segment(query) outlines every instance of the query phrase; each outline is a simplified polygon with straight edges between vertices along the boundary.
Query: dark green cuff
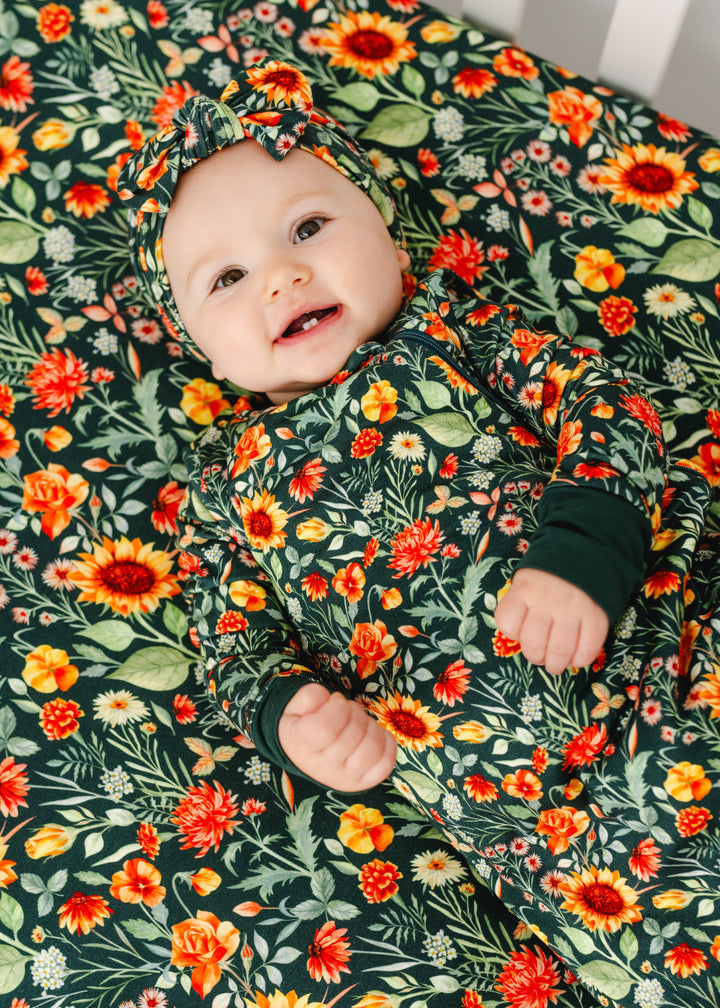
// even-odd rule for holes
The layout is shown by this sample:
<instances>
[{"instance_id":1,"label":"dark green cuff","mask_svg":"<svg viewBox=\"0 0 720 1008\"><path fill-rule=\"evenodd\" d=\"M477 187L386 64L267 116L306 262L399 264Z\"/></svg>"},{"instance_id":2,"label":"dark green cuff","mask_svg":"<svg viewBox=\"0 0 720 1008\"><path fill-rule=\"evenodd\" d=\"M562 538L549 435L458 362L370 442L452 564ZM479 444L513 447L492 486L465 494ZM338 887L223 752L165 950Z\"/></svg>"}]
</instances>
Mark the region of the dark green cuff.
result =
<instances>
[{"instance_id":1,"label":"dark green cuff","mask_svg":"<svg viewBox=\"0 0 720 1008\"><path fill-rule=\"evenodd\" d=\"M250 736L260 754L283 769L307 780L311 779L297 768L287 757L279 742L278 731L281 715L286 706L302 686L319 681L308 674L295 673L288 675L275 675L266 683L262 697L255 709L250 726Z\"/></svg>"},{"instance_id":2,"label":"dark green cuff","mask_svg":"<svg viewBox=\"0 0 720 1008\"><path fill-rule=\"evenodd\" d=\"M642 583L646 556L651 540L651 524L648 515L624 499L606 492L556 483L549 486L541 499L538 511L539 525L518 567L539 569L557 575L584 591L604 610L612 625L626 607L630 599Z\"/></svg>"}]
</instances>

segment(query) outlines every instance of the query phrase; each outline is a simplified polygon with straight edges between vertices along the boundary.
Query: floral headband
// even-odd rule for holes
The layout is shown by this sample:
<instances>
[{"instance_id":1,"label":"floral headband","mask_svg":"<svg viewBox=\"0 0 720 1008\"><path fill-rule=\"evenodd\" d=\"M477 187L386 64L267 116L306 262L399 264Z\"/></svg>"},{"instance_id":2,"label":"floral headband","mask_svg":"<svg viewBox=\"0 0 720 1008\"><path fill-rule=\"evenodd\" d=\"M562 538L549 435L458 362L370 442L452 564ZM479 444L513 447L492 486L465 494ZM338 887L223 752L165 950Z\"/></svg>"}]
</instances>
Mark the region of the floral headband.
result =
<instances>
[{"instance_id":1,"label":"floral headband","mask_svg":"<svg viewBox=\"0 0 720 1008\"><path fill-rule=\"evenodd\" d=\"M314 108L310 84L302 72L288 63L268 58L248 69L246 78L231 80L217 101L198 94L188 99L173 117L172 122L147 141L123 166L118 181L118 195L128 209L130 253L144 295L158 308L171 335L187 344L198 358L206 357L194 346L177 309L164 264L162 248L162 230L180 175L199 161L246 138L254 139L279 162L296 146L320 158L363 190L376 206L397 246L403 247L402 231L390 193L378 178L372 164L341 125Z\"/></svg>"}]
</instances>

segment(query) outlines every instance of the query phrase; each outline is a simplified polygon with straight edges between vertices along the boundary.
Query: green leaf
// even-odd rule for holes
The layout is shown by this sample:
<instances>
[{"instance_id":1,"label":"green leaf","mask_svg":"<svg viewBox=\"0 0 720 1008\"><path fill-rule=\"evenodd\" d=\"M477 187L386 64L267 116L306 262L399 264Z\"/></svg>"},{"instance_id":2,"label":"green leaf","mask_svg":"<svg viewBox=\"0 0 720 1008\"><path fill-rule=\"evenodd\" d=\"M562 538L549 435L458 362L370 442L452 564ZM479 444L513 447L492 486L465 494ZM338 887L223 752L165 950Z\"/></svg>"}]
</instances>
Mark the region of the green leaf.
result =
<instances>
[{"instance_id":1,"label":"green leaf","mask_svg":"<svg viewBox=\"0 0 720 1008\"><path fill-rule=\"evenodd\" d=\"M629 963L637 956L639 949L638 939L632 930L625 928L621 936L619 946L625 960Z\"/></svg>"},{"instance_id":2,"label":"green leaf","mask_svg":"<svg viewBox=\"0 0 720 1008\"><path fill-rule=\"evenodd\" d=\"M633 979L627 972L620 967L603 960L590 961L579 969L579 977L582 983L595 989L613 999L619 1000L627 996L632 985Z\"/></svg>"},{"instance_id":3,"label":"green leaf","mask_svg":"<svg viewBox=\"0 0 720 1008\"><path fill-rule=\"evenodd\" d=\"M333 92L334 99L342 102L359 111L369 111L373 109L380 98L380 93L374 85L364 82L356 82L344 86Z\"/></svg>"},{"instance_id":4,"label":"green leaf","mask_svg":"<svg viewBox=\"0 0 720 1008\"><path fill-rule=\"evenodd\" d=\"M393 147L408 147L417 145L426 137L429 128L430 116L421 110L407 104L395 104L381 110L361 134L361 138L387 144Z\"/></svg>"},{"instance_id":5,"label":"green leaf","mask_svg":"<svg viewBox=\"0 0 720 1008\"><path fill-rule=\"evenodd\" d=\"M435 804L440 798L442 793L441 789L436 782L420 773L416 771L408 770L401 770L399 774L401 778L421 800Z\"/></svg>"},{"instance_id":6,"label":"green leaf","mask_svg":"<svg viewBox=\"0 0 720 1008\"><path fill-rule=\"evenodd\" d=\"M712 229L714 220L713 215L710 209L706 204L692 196L688 198L687 203L689 214L694 223L700 227L708 231Z\"/></svg>"},{"instance_id":7,"label":"green leaf","mask_svg":"<svg viewBox=\"0 0 720 1008\"><path fill-rule=\"evenodd\" d=\"M403 91L418 97L422 95L425 89L426 83L425 77L409 63L404 63L401 75Z\"/></svg>"},{"instance_id":8,"label":"green leaf","mask_svg":"<svg viewBox=\"0 0 720 1008\"><path fill-rule=\"evenodd\" d=\"M437 442L447 447L461 447L477 435L477 431L463 415L449 412L445 413L438 413L432 416L417 421L418 425L431 437Z\"/></svg>"},{"instance_id":9,"label":"green leaf","mask_svg":"<svg viewBox=\"0 0 720 1008\"><path fill-rule=\"evenodd\" d=\"M35 207L36 203L36 198L35 193L31 185L20 176L16 175L13 179L11 190L12 199L17 207L27 214L31 214Z\"/></svg>"},{"instance_id":10,"label":"green leaf","mask_svg":"<svg viewBox=\"0 0 720 1008\"><path fill-rule=\"evenodd\" d=\"M591 955L595 950L595 943L590 935L585 931L578 928L567 927L563 929L564 935L569 939L577 950L582 955Z\"/></svg>"},{"instance_id":11,"label":"green leaf","mask_svg":"<svg viewBox=\"0 0 720 1008\"><path fill-rule=\"evenodd\" d=\"M140 688L162 691L175 690L185 681L189 673L191 659L174 649L158 646L151 646L136 652L114 672L110 673L106 678L126 681Z\"/></svg>"},{"instance_id":12,"label":"green leaf","mask_svg":"<svg viewBox=\"0 0 720 1008\"><path fill-rule=\"evenodd\" d=\"M15 934L19 931L23 924L24 920L24 913L20 904L11 896L7 892L0 893L0 922L10 931Z\"/></svg>"},{"instance_id":13,"label":"green leaf","mask_svg":"<svg viewBox=\"0 0 720 1008\"><path fill-rule=\"evenodd\" d=\"M36 231L28 225L22 222L12 221L1 221L0 226L0 262L8 264L17 264L26 262L36 256L39 246L40 237Z\"/></svg>"},{"instance_id":14,"label":"green leaf","mask_svg":"<svg viewBox=\"0 0 720 1008\"><path fill-rule=\"evenodd\" d=\"M446 385L432 381L417 381L415 385L428 408L433 411L449 406L451 401L451 397L450 392Z\"/></svg>"},{"instance_id":15,"label":"green leaf","mask_svg":"<svg viewBox=\"0 0 720 1008\"><path fill-rule=\"evenodd\" d=\"M640 217L619 230L619 234L638 242L649 247L660 247L666 240L668 233L667 227L658 219L649 217Z\"/></svg>"},{"instance_id":16,"label":"green leaf","mask_svg":"<svg viewBox=\"0 0 720 1008\"><path fill-rule=\"evenodd\" d=\"M17 988L24 980L25 964L31 957L24 955L18 950L5 945L0 945L0 994L9 993Z\"/></svg>"},{"instance_id":17,"label":"green leaf","mask_svg":"<svg viewBox=\"0 0 720 1008\"><path fill-rule=\"evenodd\" d=\"M130 624L119 620L110 619L101 621L79 632L79 636L83 636L112 651L120 652L130 646L135 639L135 633Z\"/></svg>"},{"instance_id":18,"label":"green leaf","mask_svg":"<svg viewBox=\"0 0 720 1008\"><path fill-rule=\"evenodd\" d=\"M179 638L182 638L188 630L188 620L184 611L178 607L170 604L166 604L163 610L163 620L164 624L168 630Z\"/></svg>"},{"instance_id":19,"label":"green leaf","mask_svg":"<svg viewBox=\"0 0 720 1008\"><path fill-rule=\"evenodd\" d=\"M659 263L651 271L656 274L663 274L689 283L704 282L715 279L720 271L720 249L716 245L702 239L686 239L673 244L667 251Z\"/></svg>"}]
</instances>

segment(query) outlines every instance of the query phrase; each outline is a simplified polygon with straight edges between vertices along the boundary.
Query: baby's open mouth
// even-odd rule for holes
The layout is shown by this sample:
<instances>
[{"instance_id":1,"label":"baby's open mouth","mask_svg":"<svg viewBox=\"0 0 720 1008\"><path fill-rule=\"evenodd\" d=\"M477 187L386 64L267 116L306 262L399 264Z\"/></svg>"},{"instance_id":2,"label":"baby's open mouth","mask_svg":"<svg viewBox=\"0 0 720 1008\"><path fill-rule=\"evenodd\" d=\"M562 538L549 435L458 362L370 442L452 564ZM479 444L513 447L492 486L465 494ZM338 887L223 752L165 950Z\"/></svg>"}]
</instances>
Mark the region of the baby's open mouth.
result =
<instances>
[{"instance_id":1,"label":"baby's open mouth","mask_svg":"<svg viewBox=\"0 0 720 1008\"><path fill-rule=\"evenodd\" d=\"M302 314L293 320L280 336L281 339L287 338L300 332L307 331L315 326L326 318L338 311L337 306L332 306L327 308L314 310Z\"/></svg>"}]
</instances>

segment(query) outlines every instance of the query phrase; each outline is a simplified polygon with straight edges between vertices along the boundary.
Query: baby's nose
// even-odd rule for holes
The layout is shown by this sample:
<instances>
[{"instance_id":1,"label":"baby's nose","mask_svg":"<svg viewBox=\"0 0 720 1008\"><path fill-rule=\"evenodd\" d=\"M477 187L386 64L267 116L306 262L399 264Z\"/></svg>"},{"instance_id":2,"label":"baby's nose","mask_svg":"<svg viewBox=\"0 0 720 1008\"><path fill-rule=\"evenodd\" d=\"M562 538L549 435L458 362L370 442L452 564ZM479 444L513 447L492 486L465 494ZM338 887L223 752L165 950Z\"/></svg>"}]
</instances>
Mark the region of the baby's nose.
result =
<instances>
[{"instance_id":1,"label":"baby's nose","mask_svg":"<svg viewBox=\"0 0 720 1008\"><path fill-rule=\"evenodd\" d=\"M268 279L267 292L270 299L274 300L296 288L303 286L309 281L311 274L309 267L304 264L293 262L282 264L276 264L269 274Z\"/></svg>"}]
</instances>

